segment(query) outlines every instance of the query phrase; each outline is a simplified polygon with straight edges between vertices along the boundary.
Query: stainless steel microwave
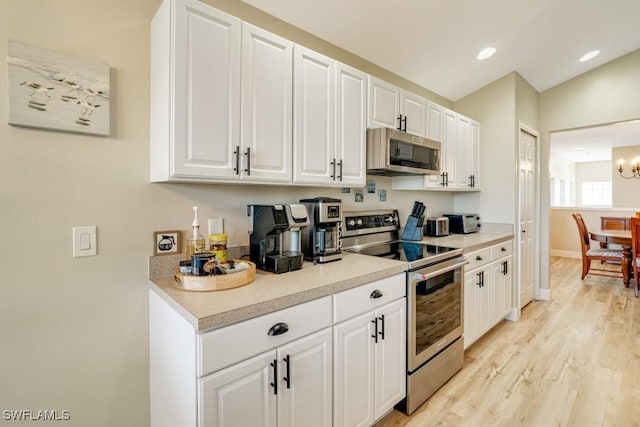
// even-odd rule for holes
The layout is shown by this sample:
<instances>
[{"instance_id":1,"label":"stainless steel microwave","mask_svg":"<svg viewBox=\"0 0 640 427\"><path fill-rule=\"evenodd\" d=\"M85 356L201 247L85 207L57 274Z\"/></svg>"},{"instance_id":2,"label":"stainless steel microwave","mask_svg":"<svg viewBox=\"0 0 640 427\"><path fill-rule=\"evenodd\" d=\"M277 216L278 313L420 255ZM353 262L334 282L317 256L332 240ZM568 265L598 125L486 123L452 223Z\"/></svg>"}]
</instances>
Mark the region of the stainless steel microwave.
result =
<instances>
[{"instance_id":1,"label":"stainless steel microwave","mask_svg":"<svg viewBox=\"0 0 640 427\"><path fill-rule=\"evenodd\" d=\"M441 143L436 141L388 128L367 129L367 174L374 175L424 175L440 173L440 161Z\"/></svg>"}]
</instances>

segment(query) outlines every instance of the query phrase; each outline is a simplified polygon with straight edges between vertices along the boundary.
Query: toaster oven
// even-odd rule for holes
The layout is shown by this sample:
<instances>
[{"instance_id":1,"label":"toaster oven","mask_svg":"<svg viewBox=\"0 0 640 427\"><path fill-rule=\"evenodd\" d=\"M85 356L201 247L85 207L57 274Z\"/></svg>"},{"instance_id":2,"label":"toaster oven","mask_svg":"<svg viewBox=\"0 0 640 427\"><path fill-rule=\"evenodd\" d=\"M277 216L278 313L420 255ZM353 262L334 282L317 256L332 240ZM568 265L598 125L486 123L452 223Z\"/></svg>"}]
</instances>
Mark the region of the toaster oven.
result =
<instances>
[{"instance_id":1,"label":"toaster oven","mask_svg":"<svg viewBox=\"0 0 640 427\"><path fill-rule=\"evenodd\" d=\"M458 213L454 214L448 214L442 215L449 218L449 230L451 233L462 234L466 234L475 232L479 231L480 226L479 222L479 218L478 214L472 213Z\"/></svg>"}]
</instances>

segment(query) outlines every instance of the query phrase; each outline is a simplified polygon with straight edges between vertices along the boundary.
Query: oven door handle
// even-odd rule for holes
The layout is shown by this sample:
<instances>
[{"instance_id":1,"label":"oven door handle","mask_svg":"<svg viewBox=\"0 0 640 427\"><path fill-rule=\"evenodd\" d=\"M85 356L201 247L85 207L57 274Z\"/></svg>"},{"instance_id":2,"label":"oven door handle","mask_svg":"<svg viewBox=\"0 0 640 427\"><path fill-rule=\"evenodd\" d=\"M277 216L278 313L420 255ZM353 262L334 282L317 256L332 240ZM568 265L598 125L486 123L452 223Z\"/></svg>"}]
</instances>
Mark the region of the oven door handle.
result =
<instances>
[{"instance_id":1,"label":"oven door handle","mask_svg":"<svg viewBox=\"0 0 640 427\"><path fill-rule=\"evenodd\" d=\"M410 273L411 275L411 282L413 282L426 279L426 276L431 277L459 268L464 265L470 263L464 257L460 256L449 261L429 267L424 268Z\"/></svg>"}]
</instances>

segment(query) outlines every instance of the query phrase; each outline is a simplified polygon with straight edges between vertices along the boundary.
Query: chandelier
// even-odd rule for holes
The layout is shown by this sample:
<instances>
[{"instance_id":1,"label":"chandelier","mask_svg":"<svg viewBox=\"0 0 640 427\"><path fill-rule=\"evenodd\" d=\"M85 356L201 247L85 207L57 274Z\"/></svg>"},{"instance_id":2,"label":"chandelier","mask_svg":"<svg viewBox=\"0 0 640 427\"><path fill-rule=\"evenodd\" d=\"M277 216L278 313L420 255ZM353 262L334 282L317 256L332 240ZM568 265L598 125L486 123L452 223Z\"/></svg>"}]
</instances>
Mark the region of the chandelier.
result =
<instances>
[{"instance_id":1,"label":"chandelier","mask_svg":"<svg viewBox=\"0 0 640 427\"><path fill-rule=\"evenodd\" d=\"M621 160L620 159L619 164L618 171L621 177L625 179L629 179L633 178L640 179L640 157L636 157L631 163L631 175L629 176L625 176L624 173L623 163L625 163Z\"/></svg>"}]
</instances>

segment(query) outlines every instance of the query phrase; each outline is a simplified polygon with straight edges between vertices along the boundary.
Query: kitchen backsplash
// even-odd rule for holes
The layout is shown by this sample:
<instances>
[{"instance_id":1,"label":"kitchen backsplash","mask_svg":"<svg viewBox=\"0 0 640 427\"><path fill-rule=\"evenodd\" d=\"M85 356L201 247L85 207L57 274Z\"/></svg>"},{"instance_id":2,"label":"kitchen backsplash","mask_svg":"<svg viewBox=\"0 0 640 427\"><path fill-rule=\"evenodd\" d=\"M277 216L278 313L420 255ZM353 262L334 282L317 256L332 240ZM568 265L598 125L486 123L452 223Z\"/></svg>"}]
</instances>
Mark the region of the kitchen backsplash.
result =
<instances>
[{"instance_id":1,"label":"kitchen backsplash","mask_svg":"<svg viewBox=\"0 0 640 427\"><path fill-rule=\"evenodd\" d=\"M214 184L157 184L170 191L178 193L185 198L184 206L179 208L185 212L178 216L183 219L181 224L167 224L167 229L188 230L192 220L191 205L200 206L199 216L201 224L207 224L207 218L224 218L224 230L228 235L228 247L249 246L247 205L254 204L297 203L300 199L314 197L331 197L341 199L344 211L383 209L398 209L403 226L410 212L414 201L420 201L426 205L425 214L435 216L454 211L454 193L401 190L391 190L391 177L375 177L369 178L369 184L362 188L350 188L350 193L343 193L341 188L286 186ZM178 207L174 205L170 207L174 215ZM206 227L202 227L203 235L207 232ZM381 189L384 193L382 202L380 195ZM356 203L356 197L362 199ZM169 217L175 219L175 215ZM361 196L357 192L361 192Z\"/></svg>"}]
</instances>

